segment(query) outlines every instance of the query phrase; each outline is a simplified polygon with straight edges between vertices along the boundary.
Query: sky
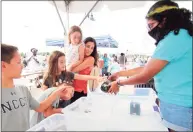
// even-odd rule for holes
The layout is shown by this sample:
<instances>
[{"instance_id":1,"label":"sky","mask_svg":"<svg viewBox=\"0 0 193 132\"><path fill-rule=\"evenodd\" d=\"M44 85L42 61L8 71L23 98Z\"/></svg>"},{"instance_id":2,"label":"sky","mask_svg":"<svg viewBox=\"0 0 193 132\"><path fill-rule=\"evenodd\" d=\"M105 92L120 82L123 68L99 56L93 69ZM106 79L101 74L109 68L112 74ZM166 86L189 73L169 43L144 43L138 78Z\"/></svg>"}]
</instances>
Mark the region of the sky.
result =
<instances>
[{"instance_id":1,"label":"sky","mask_svg":"<svg viewBox=\"0 0 193 132\"><path fill-rule=\"evenodd\" d=\"M46 1L2 1L2 42L18 46L21 51L29 51L33 47L39 48L39 51L51 50L52 47L45 47L45 39L58 39L65 38L63 29L58 17L54 6L50 4ZM154 40L148 36L146 26L146 22L144 18L149 8L154 2L148 2L144 7L138 8L127 9L116 11L110 11L107 6L103 8L98 12L94 12L93 14L96 21L85 20L81 27L84 36L91 36L110 35L119 42L119 50L124 51L128 50L130 52L144 52L144 49L151 54L155 48L154 44ZM84 13L80 14L70 14L70 26L75 25L79 25L84 16ZM181 2L177 2L180 7L184 7L192 10L192 5L191 1L187 2ZM63 20L66 25L66 17L64 12L60 12Z\"/></svg>"}]
</instances>

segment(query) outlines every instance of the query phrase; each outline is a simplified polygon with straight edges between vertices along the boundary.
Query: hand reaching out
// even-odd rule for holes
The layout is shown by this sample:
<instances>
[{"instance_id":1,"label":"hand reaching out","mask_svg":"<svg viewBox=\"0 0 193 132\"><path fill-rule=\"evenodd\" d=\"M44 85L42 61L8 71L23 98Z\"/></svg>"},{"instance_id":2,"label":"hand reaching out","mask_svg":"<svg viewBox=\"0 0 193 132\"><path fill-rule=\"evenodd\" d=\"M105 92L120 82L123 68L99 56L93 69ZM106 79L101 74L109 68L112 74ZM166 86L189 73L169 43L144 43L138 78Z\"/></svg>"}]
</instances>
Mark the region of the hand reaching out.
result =
<instances>
[{"instance_id":1,"label":"hand reaching out","mask_svg":"<svg viewBox=\"0 0 193 132\"><path fill-rule=\"evenodd\" d=\"M65 85L66 84L63 84L59 85L57 88L56 86L56 90L52 93L57 95L60 96L62 95L67 91L65 90L69 88L70 89L73 87L69 86Z\"/></svg>"},{"instance_id":2,"label":"hand reaching out","mask_svg":"<svg viewBox=\"0 0 193 132\"><path fill-rule=\"evenodd\" d=\"M109 90L107 91L112 94L112 93L117 94L119 91L119 86L118 86L116 81L115 81L111 83L111 86Z\"/></svg>"},{"instance_id":3,"label":"hand reaching out","mask_svg":"<svg viewBox=\"0 0 193 132\"><path fill-rule=\"evenodd\" d=\"M115 81L117 80L119 76L118 77L118 73L116 73L112 74L112 75L108 77L108 80Z\"/></svg>"},{"instance_id":4,"label":"hand reaching out","mask_svg":"<svg viewBox=\"0 0 193 132\"><path fill-rule=\"evenodd\" d=\"M97 81L99 82L103 82L107 80L107 77L97 77Z\"/></svg>"}]
</instances>

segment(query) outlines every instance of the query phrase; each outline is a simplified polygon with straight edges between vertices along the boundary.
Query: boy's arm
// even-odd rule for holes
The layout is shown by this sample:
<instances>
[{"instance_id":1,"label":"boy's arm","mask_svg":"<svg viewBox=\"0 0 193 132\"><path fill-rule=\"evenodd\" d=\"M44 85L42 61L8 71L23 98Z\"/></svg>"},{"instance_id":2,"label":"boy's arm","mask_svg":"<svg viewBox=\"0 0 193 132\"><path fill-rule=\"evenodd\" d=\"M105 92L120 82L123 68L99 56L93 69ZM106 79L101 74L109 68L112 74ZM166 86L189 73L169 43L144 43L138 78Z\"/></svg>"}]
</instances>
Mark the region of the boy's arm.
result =
<instances>
[{"instance_id":1,"label":"boy's arm","mask_svg":"<svg viewBox=\"0 0 193 132\"><path fill-rule=\"evenodd\" d=\"M58 113L62 113L62 108L54 108L51 106L43 112L44 116L47 117L53 114Z\"/></svg>"},{"instance_id":2,"label":"boy's arm","mask_svg":"<svg viewBox=\"0 0 193 132\"><path fill-rule=\"evenodd\" d=\"M34 110L37 112L42 112L50 106L52 105L52 104L57 98L59 94L57 92L53 92L50 96L43 101L41 102L40 103L39 107L38 107Z\"/></svg>"},{"instance_id":3,"label":"boy's arm","mask_svg":"<svg viewBox=\"0 0 193 132\"><path fill-rule=\"evenodd\" d=\"M83 62L84 58L84 45L82 43L79 48L79 60L78 61L73 63L70 65L71 69L75 68L77 66Z\"/></svg>"},{"instance_id":4,"label":"boy's arm","mask_svg":"<svg viewBox=\"0 0 193 132\"><path fill-rule=\"evenodd\" d=\"M61 86L59 87L47 98L43 101L39 103L36 99L34 99L28 89L29 104L30 108L36 111L37 112L42 112L46 110L44 109L46 109L50 106L51 106L53 102L57 99L58 95L59 97L62 91L63 93L64 89L68 88L72 88L69 86Z\"/></svg>"}]
</instances>

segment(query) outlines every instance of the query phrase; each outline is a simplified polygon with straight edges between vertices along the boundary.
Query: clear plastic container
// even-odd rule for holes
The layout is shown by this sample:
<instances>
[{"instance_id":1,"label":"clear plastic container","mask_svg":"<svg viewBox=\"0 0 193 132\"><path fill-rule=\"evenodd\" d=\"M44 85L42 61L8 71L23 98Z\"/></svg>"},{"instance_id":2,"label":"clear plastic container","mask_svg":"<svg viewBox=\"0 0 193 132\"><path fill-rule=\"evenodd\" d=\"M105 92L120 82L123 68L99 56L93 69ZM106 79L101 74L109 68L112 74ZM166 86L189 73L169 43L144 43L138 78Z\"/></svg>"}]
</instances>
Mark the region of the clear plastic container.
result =
<instances>
[{"instance_id":1,"label":"clear plastic container","mask_svg":"<svg viewBox=\"0 0 193 132\"><path fill-rule=\"evenodd\" d=\"M57 130L62 128L60 127L62 127L63 131L67 130L65 129L66 128L61 126L60 125L61 123L66 121L66 119L64 115L65 114L56 114L52 115L49 117L43 120L39 123L34 126L27 131L52 131L50 130L54 131L54 129Z\"/></svg>"},{"instance_id":2,"label":"clear plastic container","mask_svg":"<svg viewBox=\"0 0 193 132\"><path fill-rule=\"evenodd\" d=\"M104 131L110 131L114 130L125 131L141 131L139 130L148 131L155 131L159 130L162 131L166 131L165 127L161 123L161 119L158 112L154 112L153 107L155 103L154 94L151 90L153 89L143 89L138 88L132 95L117 95L94 93L91 94L87 97L83 97L79 99L73 103L62 110L63 114L56 114L49 117L33 127L29 131L45 130L46 131ZM130 115L130 102L136 102L140 104L141 111L140 115Z\"/></svg>"},{"instance_id":3,"label":"clear plastic container","mask_svg":"<svg viewBox=\"0 0 193 132\"><path fill-rule=\"evenodd\" d=\"M28 130L29 131L104 131L108 128L107 127L104 123L105 122L101 122L99 118L96 119L91 117L92 116L86 116L85 114L77 115L79 114L74 114L70 113L72 114L55 114L45 119L38 124Z\"/></svg>"},{"instance_id":4,"label":"clear plastic container","mask_svg":"<svg viewBox=\"0 0 193 132\"><path fill-rule=\"evenodd\" d=\"M113 115L107 118L101 119L100 116L96 116L84 114L74 113L70 113L66 114L56 114L49 117L45 119L41 122L28 130L29 131L117 131L167 131L167 127L166 129L161 123L161 119L152 114L148 116L131 116L127 115L123 116L119 116Z\"/></svg>"},{"instance_id":5,"label":"clear plastic container","mask_svg":"<svg viewBox=\"0 0 193 132\"><path fill-rule=\"evenodd\" d=\"M141 115L147 115L152 112L153 112L153 105L155 104L155 100L153 94L152 89L140 89L140 88L135 90L132 95L115 95L100 93L93 93L91 94L87 97L83 97L78 100L72 104L63 109L63 113L74 112L92 114L103 117L109 117L113 114L114 115L125 115L130 114L130 103L132 102L136 102L140 104L141 112L140 116Z\"/></svg>"}]
</instances>

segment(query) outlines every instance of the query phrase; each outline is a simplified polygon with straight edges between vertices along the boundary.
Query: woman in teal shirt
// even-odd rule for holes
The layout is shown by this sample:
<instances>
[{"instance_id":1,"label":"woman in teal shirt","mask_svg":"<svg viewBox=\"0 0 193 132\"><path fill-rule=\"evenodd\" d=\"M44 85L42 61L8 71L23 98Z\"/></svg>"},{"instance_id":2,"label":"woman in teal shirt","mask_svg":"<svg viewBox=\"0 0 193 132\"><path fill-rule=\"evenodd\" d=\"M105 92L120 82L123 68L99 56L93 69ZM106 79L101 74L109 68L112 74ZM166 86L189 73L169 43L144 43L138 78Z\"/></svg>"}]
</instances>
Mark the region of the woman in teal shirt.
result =
<instances>
[{"instance_id":1,"label":"woman in teal shirt","mask_svg":"<svg viewBox=\"0 0 193 132\"><path fill-rule=\"evenodd\" d=\"M191 19L191 12L188 10L179 8L178 4L174 2L167 0L157 2L152 6L148 12L146 17L149 30L149 35L153 37L156 41L156 48L151 60L147 64L147 65L140 69L138 74L135 75L126 80L120 80L113 82L109 91L109 92L113 93L117 93L119 90L119 86L124 85L132 85L141 83L145 83L149 80L154 77L156 90L157 90L159 99L160 113L163 119L163 124L167 127L169 131L192 131L192 45L193 27L193 23Z\"/></svg>"}]
</instances>

